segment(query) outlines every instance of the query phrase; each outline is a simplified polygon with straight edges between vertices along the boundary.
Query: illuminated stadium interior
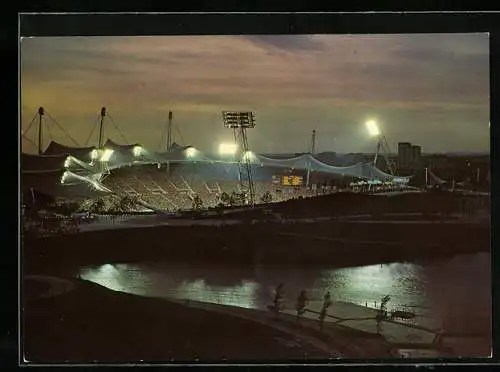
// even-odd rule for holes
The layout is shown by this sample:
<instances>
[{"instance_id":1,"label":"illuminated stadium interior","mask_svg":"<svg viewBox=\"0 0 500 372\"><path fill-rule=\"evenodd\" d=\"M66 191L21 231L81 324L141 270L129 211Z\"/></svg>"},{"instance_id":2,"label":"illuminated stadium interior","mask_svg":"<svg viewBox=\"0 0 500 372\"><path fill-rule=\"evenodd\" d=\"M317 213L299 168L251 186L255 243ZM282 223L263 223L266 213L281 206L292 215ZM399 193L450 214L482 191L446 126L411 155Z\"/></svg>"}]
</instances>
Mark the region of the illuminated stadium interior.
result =
<instances>
[{"instance_id":1,"label":"illuminated stadium interior","mask_svg":"<svg viewBox=\"0 0 500 372\"><path fill-rule=\"evenodd\" d=\"M199 195L205 207L215 206L221 194L239 192L239 179L238 164L245 160L251 163L257 202L265 192L271 193L273 201L279 201L301 196L309 196L325 179L340 180L361 180L374 184L386 183L397 184L406 184L410 178L396 177L384 172L368 163L359 163L349 166L337 167L318 160L315 155L307 154L286 158L274 158L250 152L244 153L239 160L233 145L221 145L219 155L208 155L191 146L175 146L168 152L156 152L148 150L139 144L120 145L108 139L101 150L93 147L88 148L68 147L52 141L42 155L22 154L21 162L23 187L32 187L52 195L64 197L106 195L133 196L152 209L168 210L191 209L194 195ZM308 171L310 175L309 187L305 186Z\"/></svg>"}]
</instances>

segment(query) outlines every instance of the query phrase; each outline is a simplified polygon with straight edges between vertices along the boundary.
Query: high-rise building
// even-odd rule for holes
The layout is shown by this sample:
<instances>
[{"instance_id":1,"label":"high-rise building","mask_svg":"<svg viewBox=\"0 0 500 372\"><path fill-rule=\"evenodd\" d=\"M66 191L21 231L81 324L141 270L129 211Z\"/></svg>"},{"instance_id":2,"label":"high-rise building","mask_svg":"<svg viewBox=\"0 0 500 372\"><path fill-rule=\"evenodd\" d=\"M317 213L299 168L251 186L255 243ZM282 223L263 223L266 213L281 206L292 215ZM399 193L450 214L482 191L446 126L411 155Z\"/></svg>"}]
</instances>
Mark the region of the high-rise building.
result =
<instances>
[{"instance_id":1,"label":"high-rise building","mask_svg":"<svg viewBox=\"0 0 500 372\"><path fill-rule=\"evenodd\" d=\"M410 167L413 159L413 153L412 144L408 142L401 142L399 143L398 144L398 168L406 168Z\"/></svg>"},{"instance_id":2,"label":"high-rise building","mask_svg":"<svg viewBox=\"0 0 500 372\"><path fill-rule=\"evenodd\" d=\"M415 145L413 145L412 148L412 163L414 168L418 168L420 166L421 162L421 146Z\"/></svg>"}]
</instances>

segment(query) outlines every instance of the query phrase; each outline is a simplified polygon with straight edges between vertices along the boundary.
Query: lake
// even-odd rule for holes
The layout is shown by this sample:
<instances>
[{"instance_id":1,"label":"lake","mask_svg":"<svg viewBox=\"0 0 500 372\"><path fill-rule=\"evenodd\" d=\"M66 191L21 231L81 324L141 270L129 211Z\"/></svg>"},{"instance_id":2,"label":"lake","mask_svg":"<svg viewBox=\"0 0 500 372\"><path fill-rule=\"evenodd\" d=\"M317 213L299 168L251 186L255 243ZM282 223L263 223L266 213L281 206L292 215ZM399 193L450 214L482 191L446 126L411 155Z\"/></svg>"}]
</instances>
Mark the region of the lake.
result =
<instances>
[{"instance_id":1,"label":"lake","mask_svg":"<svg viewBox=\"0 0 500 372\"><path fill-rule=\"evenodd\" d=\"M285 299L288 306L294 307L296 299L301 290L306 290L312 307L320 308L325 293L329 291L333 300L349 302L364 306L374 307L380 305L380 299L386 295L391 296L387 310L413 310L417 316L416 322L423 326L434 329L444 327L446 331L458 334L485 334L491 331L491 272L490 256L487 252L470 255L461 255L450 259L421 263L394 263L344 268L337 268L324 266L260 265L237 266L227 265L156 262L145 262L130 264L107 264L90 267L80 267L78 275L83 279L91 281L113 290L144 296L194 300L248 308L263 309L272 302L276 285L284 283Z\"/></svg>"}]
</instances>

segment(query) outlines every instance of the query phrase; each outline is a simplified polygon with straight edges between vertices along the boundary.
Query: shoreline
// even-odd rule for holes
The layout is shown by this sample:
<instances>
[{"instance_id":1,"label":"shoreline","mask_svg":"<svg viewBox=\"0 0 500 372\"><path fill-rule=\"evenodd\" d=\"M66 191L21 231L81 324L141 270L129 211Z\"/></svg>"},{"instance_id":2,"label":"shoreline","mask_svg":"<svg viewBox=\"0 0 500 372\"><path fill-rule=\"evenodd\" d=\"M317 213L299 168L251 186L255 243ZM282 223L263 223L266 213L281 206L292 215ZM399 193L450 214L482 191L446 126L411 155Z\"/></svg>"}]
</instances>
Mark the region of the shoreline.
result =
<instances>
[{"instance_id":1,"label":"shoreline","mask_svg":"<svg viewBox=\"0 0 500 372\"><path fill-rule=\"evenodd\" d=\"M92 361L105 362L213 362L256 361L261 362L279 360L285 362L289 360L304 361L315 359L322 360L339 357L339 353L320 341L312 341L265 324L240 317L188 306L163 299L142 297L109 290L96 284L80 280L74 280L78 287L71 292L56 297L25 300L23 352L26 359L32 363L62 362L87 363Z\"/></svg>"},{"instance_id":2,"label":"shoreline","mask_svg":"<svg viewBox=\"0 0 500 372\"><path fill-rule=\"evenodd\" d=\"M413 359L426 356L450 358L470 355L459 355L457 350L471 343L465 337L451 338L443 345L434 345L429 341L434 334L429 334L426 341L405 341L401 332L408 334L414 332L399 325L400 331L389 331L400 335L388 337L384 332L381 337L362 320L360 325L326 323L322 332L315 316L306 316L297 324L293 310L285 310L277 319L271 312L188 300L170 300L162 298L149 298L110 290L94 283L77 279L47 278L48 282L65 282L73 285L73 290L62 294L55 293L51 298L39 293L36 299L36 288L25 301L24 336L23 350L26 359L33 363L69 361L75 363L83 363L91 361L106 362L168 362L172 363L213 362L232 363L236 361L264 363L271 361L292 362L340 359L401 358L400 353L411 351ZM375 311L348 303L337 303L333 306L356 307L357 311ZM485 356L486 348L484 343L478 347L473 356ZM393 322L384 322L385 327L394 328ZM50 343L43 342L48 338L55 341ZM40 317L44 317L44 322L39 322ZM127 346L126 352L121 348Z\"/></svg>"}]
</instances>

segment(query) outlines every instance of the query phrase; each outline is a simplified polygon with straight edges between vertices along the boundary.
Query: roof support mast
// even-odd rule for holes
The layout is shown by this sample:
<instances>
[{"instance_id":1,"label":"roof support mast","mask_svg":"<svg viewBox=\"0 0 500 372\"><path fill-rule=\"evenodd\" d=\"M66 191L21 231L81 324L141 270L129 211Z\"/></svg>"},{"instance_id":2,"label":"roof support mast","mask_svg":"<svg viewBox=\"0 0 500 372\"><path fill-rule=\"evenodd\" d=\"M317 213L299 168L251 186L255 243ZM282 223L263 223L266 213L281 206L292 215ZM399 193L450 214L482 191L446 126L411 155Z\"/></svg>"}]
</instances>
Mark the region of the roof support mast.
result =
<instances>
[{"instance_id":1,"label":"roof support mast","mask_svg":"<svg viewBox=\"0 0 500 372\"><path fill-rule=\"evenodd\" d=\"M39 107L38 112L39 119L38 138L38 154L41 155L42 155L42 142L43 136L42 127L43 121L42 121L44 114L44 109L43 107Z\"/></svg>"},{"instance_id":2,"label":"roof support mast","mask_svg":"<svg viewBox=\"0 0 500 372\"><path fill-rule=\"evenodd\" d=\"M375 155L373 163L374 168L375 167L377 167L378 156L380 152L381 145L381 141L380 136L377 142L377 146Z\"/></svg>"},{"instance_id":3,"label":"roof support mast","mask_svg":"<svg viewBox=\"0 0 500 372\"><path fill-rule=\"evenodd\" d=\"M315 154L316 148L316 131L314 130L313 129L312 134L311 143L310 154L313 155ZM306 182L306 187L309 188L310 180L310 163L308 163L307 175Z\"/></svg>"},{"instance_id":4,"label":"roof support mast","mask_svg":"<svg viewBox=\"0 0 500 372\"><path fill-rule=\"evenodd\" d=\"M169 111L168 124L167 136L166 143L166 151L169 152L171 151L172 145L172 123L173 115L172 111Z\"/></svg>"},{"instance_id":5,"label":"roof support mast","mask_svg":"<svg viewBox=\"0 0 500 372\"><path fill-rule=\"evenodd\" d=\"M103 129L104 129L103 125L104 121L104 117L106 116L106 108L104 107L101 108L100 117L100 124L98 142L98 148L101 149L102 149L103 145Z\"/></svg>"},{"instance_id":6,"label":"roof support mast","mask_svg":"<svg viewBox=\"0 0 500 372\"><path fill-rule=\"evenodd\" d=\"M102 107L100 113L100 124L98 142L98 151L100 152L103 150L103 146L104 124L104 118L106 115L106 107ZM109 173L106 166L105 162L103 161L102 160L101 154L100 153L99 166L99 170L101 175L100 177L100 181L102 181L107 174Z\"/></svg>"},{"instance_id":7,"label":"roof support mast","mask_svg":"<svg viewBox=\"0 0 500 372\"><path fill-rule=\"evenodd\" d=\"M314 130L312 131L311 148L311 154L314 155L316 150L316 130Z\"/></svg>"}]
</instances>

